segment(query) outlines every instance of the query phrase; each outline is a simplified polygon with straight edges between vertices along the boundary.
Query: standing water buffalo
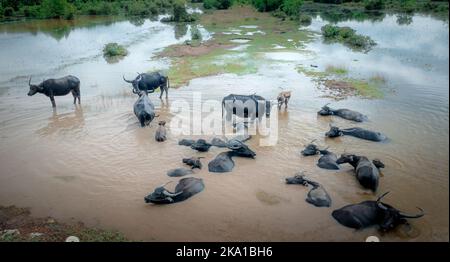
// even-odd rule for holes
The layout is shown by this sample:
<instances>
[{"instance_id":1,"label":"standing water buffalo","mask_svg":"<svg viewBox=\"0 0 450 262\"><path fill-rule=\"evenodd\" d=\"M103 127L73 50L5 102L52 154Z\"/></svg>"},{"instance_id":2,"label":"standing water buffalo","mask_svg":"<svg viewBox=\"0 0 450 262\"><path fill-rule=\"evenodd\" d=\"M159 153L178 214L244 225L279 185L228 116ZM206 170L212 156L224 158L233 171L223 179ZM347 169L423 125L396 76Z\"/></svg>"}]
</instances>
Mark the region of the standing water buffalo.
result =
<instances>
[{"instance_id":1,"label":"standing water buffalo","mask_svg":"<svg viewBox=\"0 0 450 262\"><path fill-rule=\"evenodd\" d=\"M142 91L145 91L149 93L153 93L159 86L161 91L160 97L161 99L165 91L166 93L166 99L168 96L168 89L170 88L169 77L164 75L159 72L154 72L150 73L144 73L140 74L133 80L128 80L123 77L124 81L132 84L133 88L133 93L138 94Z\"/></svg>"},{"instance_id":2,"label":"standing water buffalo","mask_svg":"<svg viewBox=\"0 0 450 262\"><path fill-rule=\"evenodd\" d=\"M381 196L375 201L364 201L358 204L354 204L345 206L332 212L332 216L341 224L349 228L360 229L376 225L383 231L388 231L394 228L400 224L407 224L406 218L421 218L424 214L423 209L417 208L422 212L415 215L408 215L385 203L381 202L381 200L388 192Z\"/></svg>"},{"instance_id":3,"label":"standing water buffalo","mask_svg":"<svg viewBox=\"0 0 450 262\"><path fill-rule=\"evenodd\" d=\"M381 161L377 160L369 161L368 157L362 156L358 156L350 154L342 154L340 158L336 162L339 164L348 163L355 168L356 176L357 179L362 186L371 190L375 192L377 189L379 181L379 169L385 167Z\"/></svg>"},{"instance_id":4,"label":"standing water buffalo","mask_svg":"<svg viewBox=\"0 0 450 262\"><path fill-rule=\"evenodd\" d=\"M31 76L29 80L29 85L30 89L27 96L32 96L37 93L41 93L45 95L50 98L53 108L57 107L56 106L54 96L62 96L67 95L70 91L74 98L74 105L76 102L77 97L80 105L80 81L77 77L69 75L62 78L56 79L48 79L37 85L31 84Z\"/></svg>"},{"instance_id":5,"label":"standing water buffalo","mask_svg":"<svg viewBox=\"0 0 450 262\"><path fill-rule=\"evenodd\" d=\"M324 188L319 183L312 181L308 179L301 173L294 176L295 177L286 178L286 183L289 184L299 184L305 186L311 185L313 187L308 193L306 200L306 202L318 207L327 207L331 206L331 199L330 197Z\"/></svg>"},{"instance_id":6,"label":"standing water buffalo","mask_svg":"<svg viewBox=\"0 0 450 262\"><path fill-rule=\"evenodd\" d=\"M163 204L170 204L183 201L202 191L205 187L202 179L191 177L187 177L189 178L184 178L179 181L175 188L175 192L173 193L169 191L164 188L169 182L158 187L154 190L155 191L144 198L146 203Z\"/></svg>"},{"instance_id":7,"label":"standing water buffalo","mask_svg":"<svg viewBox=\"0 0 450 262\"><path fill-rule=\"evenodd\" d=\"M334 110L336 109L331 109L328 105L323 106L321 110L317 113L320 115L324 116L331 115L335 115L345 119L354 121L359 122L367 121L368 117L358 112L352 110L346 109L340 109Z\"/></svg>"},{"instance_id":8,"label":"standing water buffalo","mask_svg":"<svg viewBox=\"0 0 450 262\"><path fill-rule=\"evenodd\" d=\"M270 117L271 106L271 102L266 100L262 97L258 95L241 95L231 94L223 98L222 103L222 117L223 119L224 109L226 112L226 120L229 121L232 119L233 114L239 117L244 118L249 118L254 121L257 117L260 121L265 113L266 117Z\"/></svg>"},{"instance_id":9,"label":"standing water buffalo","mask_svg":"<svg viewBox=\"0 0 450 262\"><path fill-rule=\"evenodd\" d=\"M155 112L154 106L150 100L146 92L144 91L140 91L138 100L135 102L134 107L134 112L136 116L139 120L141 127L145 127L144 126L149 124L155 117Z\"/></svg>"},{"instance_id":10,"label":"standing water buffalo","mask_svg":"<svg viewBox=\"0 0 450 262\"><path fill-rule=\"evenodd\" d=\"M383 141L387 139L386 136L379 132L376 132L364 129L358 127L343 129L338 129L340 128L334 126L330 126L330 130L324 134L328 137L332 138L347 135L356 137L362 139L378 142Z\"/></svg>"}]
</instances>

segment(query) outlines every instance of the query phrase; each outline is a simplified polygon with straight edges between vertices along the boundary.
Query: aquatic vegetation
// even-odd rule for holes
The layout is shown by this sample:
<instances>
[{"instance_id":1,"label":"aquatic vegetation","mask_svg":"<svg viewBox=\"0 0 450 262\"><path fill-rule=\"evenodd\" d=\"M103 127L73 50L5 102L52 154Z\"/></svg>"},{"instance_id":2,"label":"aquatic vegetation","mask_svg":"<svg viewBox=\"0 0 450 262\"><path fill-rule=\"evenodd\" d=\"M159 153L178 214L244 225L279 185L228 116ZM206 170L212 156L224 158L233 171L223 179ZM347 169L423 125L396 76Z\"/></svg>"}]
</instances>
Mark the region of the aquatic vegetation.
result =
<instances>
[{"instance_id":1,"label":"aquatic vegetation","mask_svg":"<svg viewBox=\"0 0 450 262\"><path fill-rule=\"evenodd\" d=\"M356 34L355 30L349 27L340 27L329 24L321 27L322 34L325 40L332 42L337 42L342 43L356 51L361 51L368 52L372 47L376 45L376 44L370 37Z\"/></svg>"},{"instance_id":2,"label":"aquatic vegetation","mask_svg":"<svg viewBox=\"0 0 450 262\"><path fill-rule=\"evenodd\" d=\"M365 98L376 99L383 98L384 94L381 88L386 85L386 79L380 75L371 76L368 80L348 77L348 70L342 67L328 66L325 71L320 71L315 69L311 69L304 66L298 66L296 71L310 78L317 83L317 87L320 89L325 89L330 92L330 96L336 99L344 99L350 96L360 96Z\"/></svg>"},{"instance_id":3,"label":"aquatic vegetation","mask_svg":"<svg viewBox=\"0 0 450 262\"><path fill-rule=\"evenodd\" d=\"M203 3L203 7L206 9L226 9L230 8L233 3L233 1L231 0L204 0Z\"/></svg>"},{"instance_id":4,"label":"aquatic vegetation","mask_svg":"<svg viewBox=\"0 0 450 262\"><path fill-rule=\"evenodd\" d=\"M385 8L385 1L383 0L366 0L365 3L365 9L368 10L381 10Z\"/></svg>"},{"instance_id":5,"label":"aquatic vegetation","mask_svg":"<svg viewBox=\"0 0 450 262\"><path fill-rule=\"evenodd\" d=\"M110 58L120 56L125 56L129 53L128 52L125 47L122 46L116 43L109 43L107 44L106 44L103 50L103 52L104 56Z\"/></svg>"},{"instance_id":6,"label":"aquatic vegetation","mask_svg":"<svg viewBox=\"0 0 450 262\"><path fill-rule=\"evenodd\" d=\"M282 51L299 52L304 43L312 39L312 33L298 30L298 24L294 21L279 22L276 18L266 13L258 13L248 7L235 7L228 10L219 10L211 14L205 14L201 17L200 24L213 34L213 38L205 42L194 45L177 45L169 47L162 51L159 56L172 57L172 63L169 71L172 86L180 86L195 78L226 73L230 73L239 75L256 73L266 58L262 53L280 51L275 47L283 46ZM243 45L246 46L242 49L234 49ZM187 44L195 44L197 41L191 41Z\"/></svg>"},{"instance_id":7,"label":"aquatic vegetation","mask_svg":"<svg viewBox=\"0 0 450 262\"><path fill-rule=\"evenodd\" d=\"M174 0L172 6L172 16L171 16L167 18L164 18L160 21L165 22L193 22L197 20L197 16L193 14L189 14L186 9L186 1L184 0Z\"/></svg>"},{"instance_id":8,"label":"aquatic vegetation","mask_svg":"<svg viewBox=\"0 0 450 262\"><path fill-rule=\"evenodd\" d=\"M327 73L331 74L340 75L344 75L348 73L348 70L345 68L337 66L327 66L326 71Z\"/></svg>"}]
</instances>

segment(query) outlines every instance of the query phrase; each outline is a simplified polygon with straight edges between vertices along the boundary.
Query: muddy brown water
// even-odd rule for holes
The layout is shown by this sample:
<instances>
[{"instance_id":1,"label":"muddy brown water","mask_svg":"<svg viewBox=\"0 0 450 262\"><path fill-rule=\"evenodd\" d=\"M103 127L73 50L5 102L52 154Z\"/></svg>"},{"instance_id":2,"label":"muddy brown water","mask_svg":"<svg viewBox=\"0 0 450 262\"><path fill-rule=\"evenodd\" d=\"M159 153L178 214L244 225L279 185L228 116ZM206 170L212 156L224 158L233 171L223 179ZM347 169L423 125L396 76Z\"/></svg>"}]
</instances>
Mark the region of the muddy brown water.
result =
<instances>
[{"instance_id":1,"label":"muddy brown water","mask_svg":"<svg viewBox=\"0 0 450 262\"><path fill-rule=\"evenodd\" d=\"M161 118L169 122L178 116L169 108L181 100L193 106L193 94L200 94L203 101L219 100L228 93L257 93L268 98L275 98L281 87L294 91L289 110L278 112L278 143L274 146L264 147L259 144L260 135L255 136L247 143L257 154L256 159L235 158L236 166L232 173L210 174L205 166L223 149L213 148L208 153L197 153L189 148L176 145L179 139L192 136L174 136L169 130L167 142L157 143L154 139L156 120L148 128L140 128L132 110L135 98L120 77L132 78L137 71L168 67L168 61L152 59L152 54L163 47L189 38L172 25L146 20L141 24L119 21L83 26L73 26L65 37L56 38L42 29L31 33L16 28L26 28L26 24L1 24L0 45L0 95L0 204L31 207L35 216L50 215L65 221L80 220L91 226L120 230L133 240L158 241L363 241L370 235L377 235L384 241L448 241L448 170L448 48L448 28L448 24L426 17L416 16L410 26L396 25L394 16L377 23L355 22L350 25L371 35L380 44L368 55L354 53L339 45L324 45L319 38L308 45L315 54L281 52L267 55L270 61L262 66L257 74L238 76L231 74L194 79L188 86L170 90L169 99L158 100L159 93L150 95ZM356 231L341 226L331 216L331 211L344 205L375 198L374 194L360 188L349 165L336 172L316 168L317 157L302 157L299 152L312 138L335 153L352 152L380 159L385 163L378 193L392 191L385 201L407 212L415 212L416 205L426 210L426 217L411 222L411 228L400 227L397 231L382 235L373 228ZM331 63L345 64L355 74L383 73L390 84L384 99L372 100L353 98L337 102L323 96L310 79L296 72L295 66L299 64L315 64L323 68ZM184 202L165 206L146 205L142 199L157 186L173 179L166 175L167 170L184 166L180 159L191 156L203 156L204 170L195 170L195 176L203 179L206 187L203 192ZM69 96L56 98L57 110L53 111L47 98L41 95L27 97L27 75L32 74L37 82L46 76L76 74L82 81L82 106L73 106ZM308 190L302 186L285 185L284 178L304 169L310 178L324 185L333 200L331 208L316 208L304 202ZM330 122L342 127L359 126L383 132L389 137L388 143L376 143L345 137L333 140L323 138ZM370 122L355 125L339 118L318 117L316 111L328 101L335 107L349 107L367 114ZM127 45L131 55L114 64L108 64L98 52L104 44L113 41ZM383 44L385 39L393 37L398 30L403 31L395 45ZM404 41L421 34L421 49ZM315 19L309 30L317 30L323 21ZM212 138L211 134L193 137Z\"/></svg>"}]
</instances>

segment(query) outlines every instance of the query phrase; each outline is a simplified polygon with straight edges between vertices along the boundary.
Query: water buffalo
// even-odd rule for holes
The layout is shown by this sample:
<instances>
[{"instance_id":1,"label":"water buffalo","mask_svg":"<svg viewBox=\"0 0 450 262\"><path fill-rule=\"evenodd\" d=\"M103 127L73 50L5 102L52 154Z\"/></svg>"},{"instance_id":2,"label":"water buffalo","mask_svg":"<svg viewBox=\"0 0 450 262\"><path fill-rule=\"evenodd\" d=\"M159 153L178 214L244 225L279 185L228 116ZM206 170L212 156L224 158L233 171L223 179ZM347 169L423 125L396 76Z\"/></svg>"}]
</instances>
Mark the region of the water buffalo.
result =
<instances>
[{"instance_id":1,"label":"water buffalo","mask_svg":"<svg viewBox=\"0 0 450 262\"><path fill-rule=\"evenodd\" d=\"M146 203L163 204L170 204L180 202L185 200L202 191L205 187L202 179L191 177L186 178L182 178L178 183L175 188L175 192L173 193L169 191L164 188L168 183L162 185L156 188L154 192L145 197L144 200Z\"/></svg>"},{"instance_id":2,"label":"water buffalo","mask_svg":"<svg viewBox=\"0 0 450 262\"><path fill-rule=\"evenodd\" d=\"M159 121L158 125L159 125L155 133L155 140L159 142L162 142L166 140L167 138L165 126L166 122L164 121Z\"/></svg>"},{"instance_id":3,"label":"water buffalo","mask_svg":"<svg viewBox=\"0 0 450 262\"><path fill-rule=\"evenodd\" d=\"M364 201L358 204L353 204L345 206L332 212L332 216L341 224L349 228L360 229L372 226L378 225L382 231L388 231L394 228L400 224L406 224L407 222L406 218L421 218L424 214L423 209L417 208L422 212L414 215L408 215L385 203L381 202L381 200L388 192L381 196L375 201Z\"/></svg>"},{"instance_id":4,"label":"water buffalo","mask_svg":"<svg viewBox=\"0 0 450 262\"><path fill-rule=\"evenodd\" d=\"M223 98L222 103L222 119L224 114L224 109L226 112L226 120L229 121L232 119L232 115L234 114L242 118L248 118L254 121L257 117L260 121L265 113L266 117L270 117L271 106L271 102L266 100L262 97L258 95L241 95L231 94Z\"/></svg>"},{"instance_id":5,"label":"water buffalo","mask_svg":"<svg viewBox=\"0 0 450 262\"><path fill-rule=\"evenodd\" d=\"M191 145L191 148L200 152L205 152L209 151L209 149L212 145L209 143L205 141L207 140L202 139L198 139L196 142Z\"/></svg>"},{"instance_id":6,"label":"water buffalo","mask_svg":"<svg viewBox=\"0 0 450 262\"><path fill-rule=\"evenodd\" d=\"M326 149L319 151L322 156L320 157L318 161L317 166L324 169L337 170L339 169L339 165L337 163L337 155L331 152Z\"/></svg>"},{"instance_id":7,"label":"water buffalo","mask_svg":"<svg viewBox=\"0 0 450 262\"><path fill-rule=\"evenodd\" d=\"M278 107L279 111L284 103L285 106L285 109L287 109L289 100L290 100L291 96L291 91L281 91L277 97Z\"/></svg>"},{"instance_id":8,"label":"water buffalo","mask_svg":"<svg viewBox=\"0 0 450 262\"><path fill-rule=\"evenodd\" d=\"M223 148L227 147L227 142L226 142L219 138L213 138L210 143L211 145L216 147Z\"/></svg>"},{"instance_id":9,"label":"water buffalo","mask_svg":"<svg viewBox=\"0 0 450 262\"><path fill-rule=\"evenodd\" d=\"M328 104L324 106L323 106L321 110L317 113L322 116L335 115L345 119L350 120L357 122L361 122L369 120L368 119L368 117L358 112L352 110L346 109L336 109L336 110L329 107L328 108Z\"/></svg>"},{"instance_id":10,"label":"water buffalo","mask_svg":"<svg viewBox=\"0 0 450 262\"><path fill-rule=\"evenodd\" d=\"M133 88L133 93L137 94L141 91L145 91L149 93L153 93L159 86L161 91L160 97L161 99L165 91L166 93L166 99L168 96L168 90L170 87L169 81L169 77L164 75L159 72L153 72L151 73L144 73L140 74L133 80L128 80L123 77L124 81L132 84Z\"/></svg>"},{"instance_id":11,"label":"water buffalo","mask_svg":"<svg viewBox=\"0 0 450 262\"><path fill-rule=\"evenodd\" d=\"M200 160L200 159L204 157L193 157L189 158L184 158L183 157L182 162L192 167L192 169L199 168L197 169L202 169L202 164Z\"/></svg>"},{"instance_id":12,"label":"water buffalo","mask_svg":"<svg viewBox=\"0 0 450 262\"><path fill-rule=\"evenodd\" d=\"M195 143L195 140L187 139L183 139L178 142L179 145L187 146L191 147L190 146Z\"/></svg>"},{"instance_id":13,"label":"water buffalo","mask_svg":"<svg viewBox=\"0 0 450 262\"><path fill-rule=\"evenodd\" d=\"M31 84L31 76L29 80L29 85L30 89L27 96L32 96L37 93L41 93L45 95L50 98L53 108L57 107L56 106L54 96L62 96L67 95L70 91L74 98L74 105L76 102L77 97L80 105L80 81L77 77L69 75L58 79L48 79L44 81L37 85Z\"/></svg>"},{"instance_id":14,"label":"water buffalo","mask_svg":"<svg viewBox=\"0 0 450 262\"><path fill-rule=\"evenodd\" d=\"M319 183L312 181L308 179L301 173L294 176L295 177L286 178L286 183L289 184L299 184L305 186L311 185L313 187L308 193L307 197L305 201L315 206L320 207L327 207L331 206L331 199L330 197L324 188Z\"/></svg>"},{"instance_id":15,"label":"water buffalo","mask_svg":"<svg viewBox=\"0 0 450 262\"><path fill-rule=\"evenodd\" d=\"M320 150L318 146L313 143L316 141L315 139L311 141L310 144L307 145L304 150L301 151L301 154L304 156L309 156L316 155L320 153Z\"/></svg>"},{"instance_id":16,"label":"water buffalo","mask_svg":"<svg viewBox=\"0 0 450 262\"><path fill-rule=\"evenodd\" d=\"M379 181L379 168L384 168L384 164L378 160L370 161L367 157L363 156L359 156L351 154L342 154L340 158L336 162L339 164L348 163L355 168L356 177L360 184L364 187L370 189L375 192L377 189Z\"/></svg>"},{"instance_id":17,"label":"water buffalo","mask_svg":"<svg viewBox=\"0 0 450 262\"><path fill-rule=\"evenodd\" d=\"M141 127L145 127L144 126L149 124L155 117L155 109L146 92L142 90L139 94L139 99L135 102L134 107L134 112L140 123Z\"/></svg>"},{"instance_id":18,"label":"water buffalo","mask_svg":"<svg viewBox=\"0 0 450 262\"><path fill-rule=\"evenodd\" d=\"M168 171L167 174L170 177L179 177L193 174L193 173L191 169L181 168L176 168L178 169L173 169Z\"/></svg>"},{"instance_id":19,"label":"water buffalo","mask_svg":"<svg viewBox=\"0 0 450 262\"><path fill-rule=\"evenodd\" d=\"M241 157L254 158L257 154L253 151L246 145L240 141L234 140L233 144L228 144L228 148L232 151L223 152L216 156L217 157L208 163L208 168L209 172L222 173L229 172L233 169L235 165L232 157L236 156Z\"/></svg>"},{"instance_id":20,"label":"water buffalo","mask_svg":"<svg viewBox=\"0 0 450 262\"><path fill-rule=\"evenodd\" d=\"M343 129L339 129L338 127L332 126L331 126L329 131L324 134L328 137L332 138L340 136L347 135L353 136L358 138L377 142L383 141L387 139L385 135L381 134L380 132L376 132L364 129L358 127Z\"/></svg>"}]
</instances>

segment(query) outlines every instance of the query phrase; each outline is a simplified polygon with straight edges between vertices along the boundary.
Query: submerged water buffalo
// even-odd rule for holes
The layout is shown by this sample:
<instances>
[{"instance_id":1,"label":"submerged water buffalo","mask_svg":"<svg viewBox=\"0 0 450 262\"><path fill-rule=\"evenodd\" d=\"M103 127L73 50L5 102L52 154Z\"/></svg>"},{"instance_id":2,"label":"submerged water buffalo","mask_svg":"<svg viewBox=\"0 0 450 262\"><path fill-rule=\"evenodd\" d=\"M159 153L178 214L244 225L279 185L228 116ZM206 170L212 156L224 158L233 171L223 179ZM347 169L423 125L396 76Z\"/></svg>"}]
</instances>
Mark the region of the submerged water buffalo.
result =
<instances>
[{"instance_id":1,"label":"submerged water buffalo","mask_svg":"<svg viewBox=\"0 0 450 262\"><path fill-rule=\"evenodd\" d=\"M379 132L372 131L364 129L358 127L343 129L339 129L338 127L332 126L331 126L329 131L324 134L328 137L332 138L347 135L356 137L362 139L378 142L383 141L387 139L386 136Z\"/></svg>"},{"instance_id":2,"label":"submerged water buffalo","mask_svg":"<svg viewBox=\"0 0 450 262\"><path fill-rule=\"evenodd\" d=\"M135 102L134 107L134 112L140 123L141 127L145 127L144 126L149 124L155 117L155 109L146 92L142 90L139 94L139 99Z\"/></svg>"},{"instance_id":3,"label":"submerged water buffalo","mask_svg":"<svg viewBox=\"0 0 450 262\"><path fill-rule=\"evenodd\" d=\"M128 80L123 77L124 81L132 84L133 88L133 93L138 94L142 91L145 91L149 93L153 93L159 87L161 91L160 97L161 99L165 91L166 93L166 99L168 96L168 89L170 88L169 77L164 75L159 72L153 72L151 73L144 73L140 74L133 80Z\"/></svg>"},{"instance_id":4,"label":"submerged water buffalo","mask_svg":"<svg viewBox=\"0 0 450 262\"><path fill-rule=\"evenodd\" d=\"M178 145L189 146L189 147L196 142L194 141L196 140L188 139L183 139L179 141L178 144Z\"/></svg>"},{"instance_id":5,"label":"submerged water buffalo","mask_svg":"<svg viewBox=\"0 0 450 262\"><path fill-rule=\"evenodd\" d=\"M299 184L305 186L311 185L313 187L308 193L307 197L305 201L315 206L320 207L327 207L331 206L331 198L323 187L323 186L316 182L312 181L308 179L301 173L294 176L295 177L286 178L286 183L289 184Z\"/></svg>"},{"instance_id":6,"label":"submerged water buffalo","mask_svg":"<svg viewBox=\"0 0 450 262\"><path fill-rule=\"evenodd\" d=\"M423 209L417 208L422 212L414 215L408 215L389 205L380 201L388 192L381 196L375 201L364 201L358 204L353 204L345 206L332 212L332 216L341 224L349 228L360 229L372 226L378 225L382 231L387 231L392 229L401 224L406 224L407 222L406 218L421 218L424 214Z\"/></svg>"},{"instance_id":7,"label":"submerged water buffalo","mask_svg":"<svg viewBox=\"0 0 450 262\"><path fill-rule=\"evenodd\" d=\"M80 81L77 77L69 75L58 79L48 79L44 81L37 85L31 84L31 76L29 80L29 85L30 89L27 96L32 96L37 93L41 93L49 97L53 108L57 107L56 106L54 98L56 96L65 96L71 92L74 98L74 105L76 102L77 97L78 99L78 103L81 104L80 97Z\"/></svg>"},{"instance_id":8,"label":"submerged water buffalo","mask_svg":"<svg viewBox=\"0 0 450 262\"><path fill-rule=\"evenodd\" d=\"M338 164L348 163L355 168L356 177L360 184L364 187L370 189L375 192L377 189L379 182L379 169L385 167L381 161L377 160L370 161L367 157L363 156L359 156L351 154L342 154L340 158L337 161Z\"/></svg>"},{"instance_id":9,"label":"submerged water buffalo","mask_svg":"<svg viewBox=\"0 0 450 262\"><path fill-rule=\"evenodd\" d=\"M246 145L242 142L238 140L234 140L234 142L227 145L227 147L232 151L223 152L216 156L217 157L208 163L208 168L209 172L221 173L230 172L234 168L235 164L231 157L239 156L238 157L254 158L257 154L253 151Z\"/></svg>"},{"instance_id":10,"label":"submerged water buffalo","mask_svg":"<svg viewBox=\"0 0 450 262\"><path fill-rule=\"evenodd\" d=\"M222 119L225 111L226 115L226 120L231 121L233 113L239 117L244 118L248 118L252 120L258 119L261 120L263 116L269 117L271 109L271 102L258 95L241 95L231 94L223 98L222 103Z\"/></svg>"},{"instance_id":11,"label":"submerged water buffalo","mask_svg":"<svg viewBox=\"0 0 450 262\"><path fill-rule=\"evenodd\" d=\"M316 141L315 139L311 141L301 152L302 155L305 156L311 156L319 154L321 150L319 148L316 144L313 143Z\"/></svg>"},{"instance_id":12,"label":"submerged water buffalo","mask_svg":"<svg viewBox=\"0 0 450 262\"><path fill-rule=\"evenodd\" d=\"M201 158L205 158L203 157L192 157L190 158L183 158L182 161L183 163L188 165L192 167L192 169L199 168L197 169L202 169L202 164L200 160Z\"/></svg>"},{"instance_id":13,"label":"submerged water buffalo","mask_svg":"<svg viewBox=\"0 0 450 262\"><path fill-rule=\"evenodd\" d=\"M212 144L209 143L205 141L207 140L202 139L198 139L196 142L191 145L191 148L200 152L205 152L209 151L209 150L212 145Z\"/></svg>"},{"instance_id":14,"label":"submerged water buffalo","mask_svg":"<svg viewBox=\"0 0 450 262\"><path fill-rule=\"evenodd\" d=\"M187 177L189 178L184 178L179 181L175 188L175 192L173 193L164 188L169 182L158 187L154 190L155 191L144 198L146 203L163 204L170 204L180 202L185 200L202 191L205 187L202 179L191 177Z\"/></svg>"},{"instance_id":15,"label":"submerged water buffalo","mask_svg":"<svg viewBox=\"0 0 450 262\"><path fill-rule=\"evenodd\" d=\"M318 161L317 166L324 169L337 170L339 169L339 165L337 163L337 155L331 152L326 149L319 151L322 156L320 157Z\"/></svg>"},{"instance_id":16,"label":"submerged water buffalo","mask_svg":"<svg viewBox=\"0 0 450 262\"><path fill-rule=\"evenodd\" d=\"M178 168L167 171L167 175L170 177L179 177L193 174L193 171L191 169L181 168Z\"/></svg>"},{"instance_id":17,"label":"submerged water buffalo","mask_svg":"<svg viewBox=\"0 0 450 262\"><path fill-rule=\"evenodd\" d=\"M345 119L350 120L357 122L361 122L369 120L368 119L368 117L358 112L352 110L346 109L333 109L329 107L328 108L328 104L324 106L323 106L321 110L317 113L322 116L335 115Z\"/></svg>"}]
</instances>

